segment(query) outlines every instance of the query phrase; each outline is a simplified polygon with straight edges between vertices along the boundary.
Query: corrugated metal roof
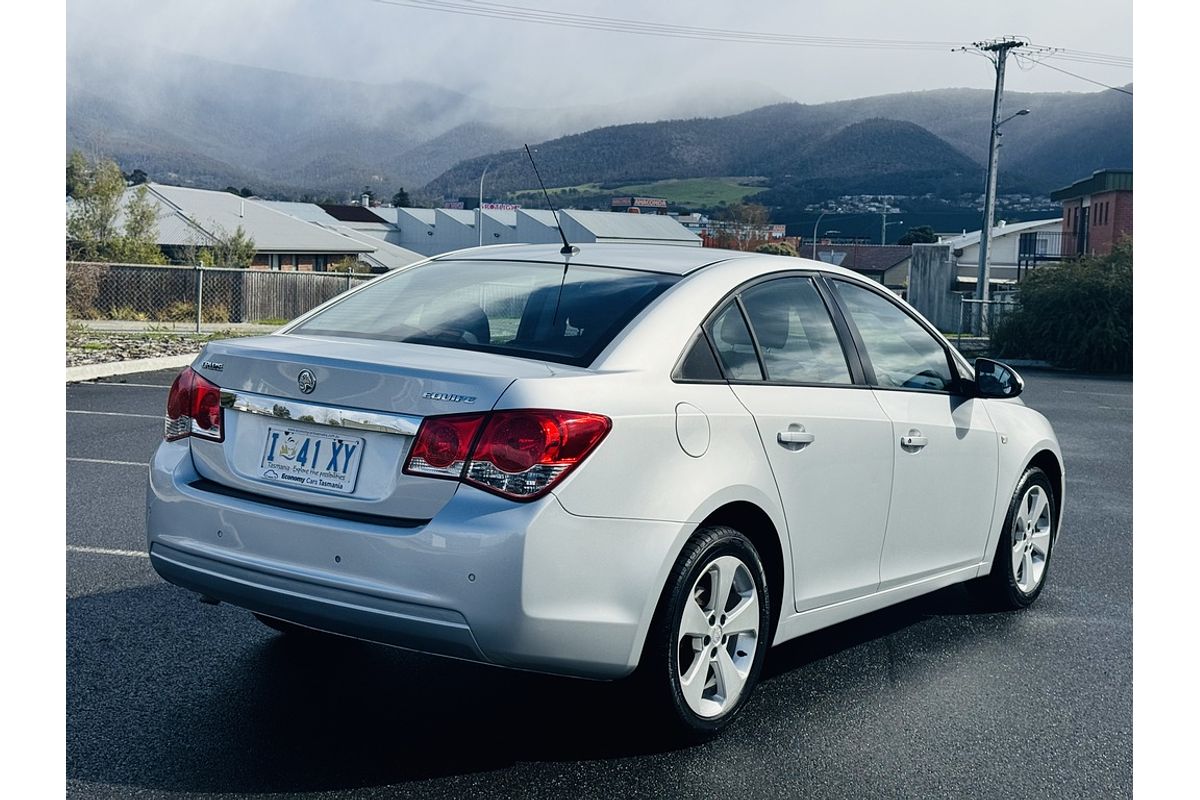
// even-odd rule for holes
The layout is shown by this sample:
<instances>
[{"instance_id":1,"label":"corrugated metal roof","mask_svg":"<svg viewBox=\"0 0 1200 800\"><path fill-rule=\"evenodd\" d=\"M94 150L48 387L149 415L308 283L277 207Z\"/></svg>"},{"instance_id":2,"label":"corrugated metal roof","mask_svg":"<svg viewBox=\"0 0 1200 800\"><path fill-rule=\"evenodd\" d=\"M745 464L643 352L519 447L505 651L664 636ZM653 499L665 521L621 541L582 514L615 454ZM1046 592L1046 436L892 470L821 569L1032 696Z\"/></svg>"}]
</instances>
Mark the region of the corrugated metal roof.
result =
<instances>
[{"instance_id":1,"label":"corrugated metal roof","mask_svg":"<svg viewBox=\"0 0 1200 800\"><path fill-rule=\"evenodd\" d=\"M382 239L373 237L367 233L356 230L344 224L336 223L325 227L351 239L372 248L371 252L365 252L361 254L362 258L379 266L390 270L406 266L426 258L425 256Z\"/></svg>"},{"instance_id":2,"label":"corrugated metal roof","mask_svg":"<svg viewBox=\"0 0 1200 800\"><path fill-rule=\"evenodd\" d=\"M570 218L599 239L637 240L678 242L698 245L701 240L696 234L686 228L674 219L666 215L621 213L598 211L565 210L559 213Z\"/></svg>"},{"instance_id":3,"label":"corrugated metal roof","mask_svg":"<svg viewBox=\"0 0 1200 800\"><path fill-rule=\"evenodd\" d=\"M254 241L256 249L260 252L339 254L370 251L372 247L332 232L262 203L223 192L147 183L150 199L166 209L160 214L160 244L204 244L192 238L169 242L166 237L177 236L189 220L194 221L204 232L215 235L229 235L240 225ZM165 218L172 212L183 221L183 225L170 225Z\"/></svg>"},{"instance_id":4,"label":"corrugated metal roof","mask_svg":"<svg viewBox=\"0 0 1200 800\"><path fill-rule=\"evenodd\" d=\"M454 209L435 209L435 219L437 214L443 214L458 223L467 226L474 227L476 212L472 210Z\"/></svg>"},{"instance_id":5,"label":"corrugated metal roof","mask_svg":"<svg viewBox=\"0 0 1200 800\"><path fill-rule=\"evenodd\" d=\"M556 226L554 215L552 211L540 209L521 209L519 213L523 214L538 222L552 228Z\"/></svg>"},{"instance_id":6,"label":"corrugated metal roof","mask_svg":"<svg viewBox=\"0 0 1200 800\"><path fill-rule=\"evenodd\" d=\"M1056 218L1007 224L993 227L992 240L998 239L1003 236L1009 236L1033 230L1040 227L1056 228L1061 226L1062 218ZM959 249L976 244L980 241L981 231L978 230L947 240L953 249Z\"/></svg>"},{"instance_id":7,"label":"corrugated metal roof","mask_svg":"<svg viewBox=\"0 0 1200 800\"><path fill-rule=\"evenodd\" d=\"M482 212L486 217L491 219L499 224L511 227L515 227L517 223L516 210L492 210L486 209Z\"/></svg>"},{"instance_id":8,"label":"corrugated metal roof","mask_svg":"<svg viewBox=\"0 0 1200 800\"><path fill-rule=\"evenodd\" d=\"M818 260L862 272L884 272L902 263L912 256L912 247L908 245L869 245L848 244L844 245L818 245Z\"/></svg>"},{"instance_id":9,"label":"corrugated metal roof","mask_svg":"<svg viewBox=\"0 0 1200 800\"><path fill-rule=\"evenodd\" d=\"M318 204L322 210L342 222L357 223L380 223L384 220L372 212L370 208L358 205L336 204Z\"/></svg>"},{"instance_id":10,"label":"corrugated metal roof","mask_svg":"<svg viewBox=\"0 0 1200 800\"><path fill-rule=\"evenodd\" d=\"M1076 182L1071 185L1051 192L1050 197L1051 201L1058 201L1077 198L1112 191L1133 191L1133 170L1124 170L1108 169L1095 171L1090 177Z\"/></svg>"},{"instance_id":11,"label":"corrugated metal roof","mask_svg":"<svg viewBox=\"0 0 1200 800\"><path fill-rule=\"evenodd\" d=\"M397 212L397 216L398 224L403 224L405 215L422 223L428 225L435 225L436 214L434 209L414 208L409 208L408 207L391 209Z\"/></svg>"},{"instance_id":12,"label":"corrugated metal roof","mask_svg":"<svg viewBox=\"0 0 1200 800\"><path fill-rule=\"evenodd\" d=\"M272 201L258 200L258 202L268 207L291 215L308 222L327 225L337 223L336 219L316 204L299 202L283 201Z\"/></svg>"}]
</instances>

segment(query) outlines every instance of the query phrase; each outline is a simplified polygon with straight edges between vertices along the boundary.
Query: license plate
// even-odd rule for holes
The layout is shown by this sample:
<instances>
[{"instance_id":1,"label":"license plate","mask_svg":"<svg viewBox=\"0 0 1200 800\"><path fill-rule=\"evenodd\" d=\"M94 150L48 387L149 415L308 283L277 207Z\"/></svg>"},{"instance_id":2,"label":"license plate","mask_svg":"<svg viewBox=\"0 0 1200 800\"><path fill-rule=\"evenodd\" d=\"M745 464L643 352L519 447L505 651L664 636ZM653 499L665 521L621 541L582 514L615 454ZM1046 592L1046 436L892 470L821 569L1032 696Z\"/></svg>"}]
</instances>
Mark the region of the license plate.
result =
<instances>
[{"instance_id":1,"label":"license plate","mask_svg":"<svg viewBox=\"0 0 1200 800\"><path fill-rule=\"evenodd\" d=\"M335 433L327 433L273 426L268 428L258 478L308 490L348 494L354 491L364 444L364 439Z\"/></svg>"}]
</instances>

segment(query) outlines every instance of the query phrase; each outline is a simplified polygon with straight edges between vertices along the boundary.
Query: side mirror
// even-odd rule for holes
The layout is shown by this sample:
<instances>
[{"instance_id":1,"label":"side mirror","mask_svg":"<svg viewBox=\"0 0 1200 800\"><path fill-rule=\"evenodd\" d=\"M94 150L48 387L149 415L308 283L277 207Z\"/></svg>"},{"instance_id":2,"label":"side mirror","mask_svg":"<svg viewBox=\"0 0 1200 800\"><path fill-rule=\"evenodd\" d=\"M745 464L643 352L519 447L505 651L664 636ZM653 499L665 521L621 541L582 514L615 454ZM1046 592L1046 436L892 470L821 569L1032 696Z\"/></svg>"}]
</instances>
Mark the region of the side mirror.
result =
<instances>
[{"instance_id":1,"label":"side mirror","mask_svg":"<svg viewBox=\"0 0 1200 800\"><path fill-rule=\"evenodd\" d=\"M976 396L983 398L1014 398L1022 393L1024 386L1024 382L1020 375L1012 368L1005 364L988 358L977 358L974 364L975 374Z\"/></svg>"}]
</instances>

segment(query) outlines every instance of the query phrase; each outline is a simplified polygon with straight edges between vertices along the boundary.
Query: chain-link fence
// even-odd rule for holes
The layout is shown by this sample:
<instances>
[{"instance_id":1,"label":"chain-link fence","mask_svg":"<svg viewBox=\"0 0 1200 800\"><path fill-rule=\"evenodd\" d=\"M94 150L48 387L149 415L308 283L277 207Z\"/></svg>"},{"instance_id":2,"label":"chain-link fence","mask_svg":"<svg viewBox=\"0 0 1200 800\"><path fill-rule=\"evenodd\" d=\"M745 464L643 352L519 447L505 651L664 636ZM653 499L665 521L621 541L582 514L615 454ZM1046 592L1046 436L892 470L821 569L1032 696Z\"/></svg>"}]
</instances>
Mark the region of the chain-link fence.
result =
<instances>
[{"instance_id":1,"label":"chain-link fence","mask_svg":"<svg viewBox=\"0 0 1200 800\"><path fill-rule=\"evenodd\" d=\"M960 298L960 316L957 334L960 344L963 334L971 335L976 330L986 336L995 329L996 325L1016 310L1018 291L1011 292L996 293L988 300L980 300L965 295ZM983 319L979 319L982 311Z\"/></svg>"},{"instance_id":2,"label":"chain-link fence","mask_svg":"<svg viewBox=\"0 0 1200 800\"><path fill-rule=\"evenodd\" d=\"M268 271L264 270L71 262L66 262L66 307L68 321L103 320L121 320L160 323L194 323L198 332L202 323L252 323L281 324L374 277L366 274Z\"/></svg>"}]
</instances>

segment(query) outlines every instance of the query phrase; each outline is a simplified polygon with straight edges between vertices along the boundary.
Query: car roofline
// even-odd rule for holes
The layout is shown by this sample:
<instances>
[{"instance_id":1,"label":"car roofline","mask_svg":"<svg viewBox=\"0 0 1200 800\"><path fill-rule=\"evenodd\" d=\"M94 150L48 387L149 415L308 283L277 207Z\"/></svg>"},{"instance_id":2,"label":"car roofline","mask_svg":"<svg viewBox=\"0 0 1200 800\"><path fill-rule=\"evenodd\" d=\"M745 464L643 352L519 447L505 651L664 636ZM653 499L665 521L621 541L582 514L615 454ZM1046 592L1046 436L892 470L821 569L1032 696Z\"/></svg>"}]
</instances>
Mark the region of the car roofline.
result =
<instances>
[{"instance_id":1,"label":"car roofline","mask_svg":"<svg viewBox=\"0 0 1200 800\"><path fill-rule=\"evenodd\" d=\"M511 243L469 247L430 257L429 262L448 260L473 261L499 261L597 267L679 275L686 275L712 265L737 259L754 257L761 254L665 243L625 243L592 242L575 245L579 252L568 255L561 253L561 246L556 244ZM651 263L636 263L644 260Z\"/></svg>"}]
</instances>

